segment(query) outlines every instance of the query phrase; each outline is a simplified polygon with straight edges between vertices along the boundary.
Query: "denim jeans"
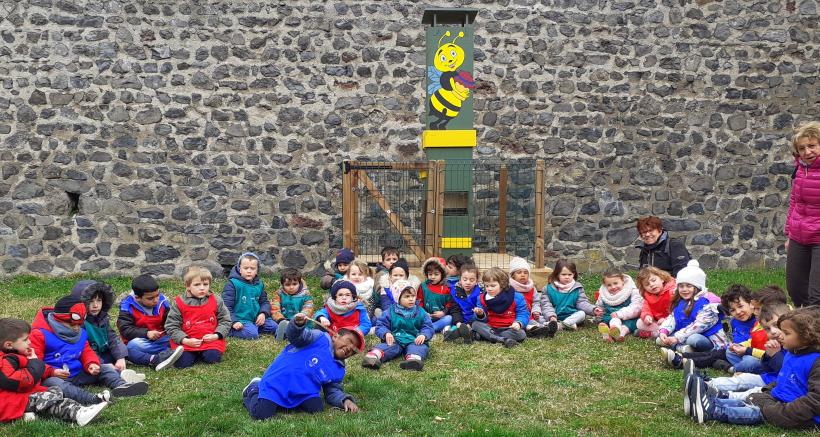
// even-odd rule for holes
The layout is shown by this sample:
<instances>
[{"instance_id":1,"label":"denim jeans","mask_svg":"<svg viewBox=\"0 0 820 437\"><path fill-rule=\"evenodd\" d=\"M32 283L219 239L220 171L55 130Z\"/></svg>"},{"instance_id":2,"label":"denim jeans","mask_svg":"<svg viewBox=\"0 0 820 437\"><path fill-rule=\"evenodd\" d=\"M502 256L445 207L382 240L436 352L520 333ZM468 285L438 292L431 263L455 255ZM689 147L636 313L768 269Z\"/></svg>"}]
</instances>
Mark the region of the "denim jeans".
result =
<instances>
[{"instance_id":1,"label":"denim jeans","mask_svg":"<svg viewBox=\"0 0 820 437\"><path fill-rule=\"evenodd\" d=\"M128 360L135 364L147 366L149 363L151 356L155 355L169 348L169 336L163 336L154 341L145 338L136 338L129 341L127 345L128 353Z\"/></svg>"},{"instance_id":2,"label":"denim jeans","mask_svg":"<svg viewBox=\"0 0 820 437\"><path fill-rule=\"evenodd\" d=\"M403 347L397 343L392 344L394 345L388 345L385 343L380 343L375 346L375 348L380 350L384 353L380 361L386 362L399 357L403 357L407 355L418 355L422 360L426 359L429 352L429 347L427 344L417 345L415 343L411 343Z\"/></svg>"},{"instance_id":3,"label":"denim jeans","mask_svg":"<svg viewBox=\"0 0 820 437\"><path fill-rule=\"evenodd\" d=\"M445 327L452 324L452 316L450 315L445 315L445 316L435 321L433 321L434 332L438 333L442 331Z\"/></svg>"},{"instance_id":4,"label":"denim jeans","mask_svg":"<svg viewBox=\"0 0 820 437\"><path fill-rule=\"evenodd\" d=\"M240 330L236 330L231 327L228 336L242 339L253 340L258 338L260 334L265 333L272 335L276 333L278 324L271 319L267 318L262 326L258 326L253 323L243 323L243 328Z\"/></svg>"},{"instance_id":5,"label":"denim jeans","mask_svg":"<svg viewBox=\"0 0 820 437\"><path fill-rule=\"evenodd\" d=\"M707 382L707 384L722 391L731 392L740 392L749 390L753 388L766 386L760 375L748 373L742 373L742 374L730 377L723 377L713 378Z\"/></svg>"},{"instance_id":6,"label":"denim jeans","mask_svg":"<svg viewBox=\"0 0 820 437\"><path fill-rule=\"evenodd\" d=\"M65 380L55 377L50 377L43 381L42 386L49 387L55 386L60 388L66 398L73 399L85 405L94 404L98 402L96 395L90 393L80 388L80 386L94 384L102 385L108 388L112 388L117 387L125 383L115 368L110 364L101 365L100 373L96 375L92 375L83 371L72 377Z\"/></svg>"},{"instance_id":7,"label":"denim jeans","mask_svg":"<svg viewBox=\"0 0 820 437\"><path fill-rule=\"evenodd\" d=\"M678 349L688 345L689 346L696 351L707 351L711 350L715 348L715 346L710 339L700 334L692 334L682 343L678 343L676 347Z\"/></svg>"},{"instance_id":8,"label":"denim jeans","mask_svg":"<svg viewBox=\"0 0 820 437\"><path fill-rule=\"evenodd\" d=\"M762 367L761 360L751 355L745 355L741 356L727 350L726 355L727 361L732 364L736 372L743 372L758 373L762 371Z\"/></svg>"},{"instance_id":9,"label":"denim jeans","mask_svg":"<svg viewBox=\"0 0 820 437\"><path fill-rule=\"evenodd\" d=\"M717 398L713 400L715 405L713 413L714 419L720 422L741 425L758 425L764 422L762 414L759 408L736 399L721 399Z\"/></svg>"},{"instance_id":10,"label":"denim jeans","mask_svg":"<svg viewBox=\"0 0 820 437\"><path fill-rule=\"evenodd\" d=\"M243 399L243 404L248 411L251 417L256 420L264 420L275 416L277 412L292 412L301 411L309 413L316 413L324 410L324 400L320 397L310 398L295 408L291 409L284 408L269 400L258 397L259 393L258 385L260 381L255 381L246 389Z\"/></svg>"}]
</instances>

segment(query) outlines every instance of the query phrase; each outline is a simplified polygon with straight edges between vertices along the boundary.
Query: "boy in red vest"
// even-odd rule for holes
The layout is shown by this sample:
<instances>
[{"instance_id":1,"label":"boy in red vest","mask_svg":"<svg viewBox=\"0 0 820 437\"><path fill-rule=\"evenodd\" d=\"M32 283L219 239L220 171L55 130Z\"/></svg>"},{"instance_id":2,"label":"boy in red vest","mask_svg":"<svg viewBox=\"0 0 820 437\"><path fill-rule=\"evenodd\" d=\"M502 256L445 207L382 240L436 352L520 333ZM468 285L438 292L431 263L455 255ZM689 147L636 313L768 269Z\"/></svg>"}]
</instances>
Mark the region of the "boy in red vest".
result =
<instances>
[{"instance_id":1,"label":"boy in red vest","mask_svg":"<svg viewBox=\"0 0 820 437\"><path fill-rule=\"evenodd\" d=\"M324 306L316 312L316 319L323 327L332 329L338 332L342 328L353 330L357 330L366 336L371 329L372 325L368 315L366 307L357 299L357 292L354 284L346 280L337 280L332 286L330 290L331 295Z\"/></svg>"},{"instance_id":2,"label":"boy in red vest","mask_svg":"<svg viewBox=\"0 0 820 437\"><path fill-rule=\"evenodd\" d=\"M117 323L118 330L128 349L128 359L135 364L152 366L156 371L160 371L174 364L181 356L183 352L183 347L179 346L173 349L169 348L169 338L165 333L164 327L170 306L168 300L159 290L159 284L149 273L135 277L132 281L132 292L121 302Z\"/></svg>"},{"instance_id":3,"label":"boy in red vest","mask_svg":"<svg viewBox=\"0 0 820 437\"><path fill-rule=\"evenodd\" d=\"M96 417L109 403L103 402L84 408L79 402L64 397L62 390L58 387L52 387L47 390L40 383L45 379L55 375L56 370L37 358L29 344L29 335L31 328L27 322L12 318L2 318L0 322L0 395L0 422L9 422L23 417L27 420L35 419L37 414L46 417L51 417L73 422L82 427Z\"/></svg>"},{"instance_id":4,"label":"boy in red vest","mask_svg":"<svg viewBox=\"0 0 820 437\"><path fill-rule=\"evenodd\" d=\"M484 291L480 296L476 306L473 310L476 316L476 320L472 325L472 330L477 333L480 339L494 343L502 343L504 347L511 348L515 346L526 338L525 328L529 321L530 314L524 297L510 288L507 274L501 268L493 267L484 272L482 279L484 286Z\"/></svg>"},{"instance_id":5,"label":"boy in red vest","mask_svg":"<svg viewBox=\"0 0 820 437\"><path fill-rule=\"evenodd\" d=\"M183 278L186 289L184 295L175 298L170 308L165 325L165 330L170 339L170 346L175 349L180 344L184 349L182 355L174 365L178 368L192 367L198 360L208 364L218 363L224 353L226 344L225 340L232 324L230 313L220 297L212 294L210 290L212 275L206 268L199 266L189 266L186 270Z\"/></svg>"}]
</instances>

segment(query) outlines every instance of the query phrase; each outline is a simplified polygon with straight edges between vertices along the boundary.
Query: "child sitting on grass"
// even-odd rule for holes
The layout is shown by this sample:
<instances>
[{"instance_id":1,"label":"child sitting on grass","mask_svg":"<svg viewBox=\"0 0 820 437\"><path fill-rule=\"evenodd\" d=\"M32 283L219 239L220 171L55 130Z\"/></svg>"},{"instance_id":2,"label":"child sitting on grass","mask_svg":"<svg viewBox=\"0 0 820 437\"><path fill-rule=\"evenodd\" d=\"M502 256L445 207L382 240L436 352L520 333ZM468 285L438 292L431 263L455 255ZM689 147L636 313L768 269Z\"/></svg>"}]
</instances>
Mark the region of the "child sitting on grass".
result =
<instances>
[{"instance_id":1,"label":"child sitting on grass","mask_svg":"<svg viewBox=\"0 0 820 437\"><path fill-rule=\"evenodd\" d=\"M423 308L416 304L416 289L407 280L400 280L392 285L399 296L398 303L394 304L376 322L376 336L382 341L364 357L362 366L366 368L377 369L384 363L400 356L405 358L400 364L401 369L422 371L424 361L428 355L429 349L428 343L434 334L433 325L429 315Z\"/></svg>"},{"instance_id":2,"label":"child sitting on grass","mask_svg":"<svg viewBox=\"0 0 820 437\"><path fill-rule=\"evenodd\" d=\"M530 311L530 320L526 329L527 336L532 337L537 337L543 335L550 338L553 338L558 328L557 320L553 319L549 321L544 320L541 314L541 294L536 288L530 277L530 268L529 264L525 259L518 257L513 257L510 261L509 269L510 279L510 286L519 294L523 296Z\"/></svg>"},{"instance_id":3,"label":"child sitting on grass","mask_svg":"<svg viewBox=\"0 0 820 437\"><path fill-rule=\"evenodd\" d=\"M447 257L446 262L445 269L447 277L446 280L451 286L459 282L461 273L462 266L467 265L474 265L473 260L468 256L461 254L454 254Z\"/></svg>"},{"instance_id":4,"label":"child sitting on grass","mask_svg":"<svg viewBox=\"0 0 820 437\"><path fill-rule=\"evenodd\" d=\"M291 268L285 268L280 275L280 287L272 296L270 300L271 310L271 317L277 325L275 332L277 340L283 340L285 336L287 325L293 316L299 313L305 314L309 318L313 316L314 310L314 302L306 283L304 281L301 274L298 270Z\"/></svg>"},{"instance_id":5,"label":"child sitting on grass","mask_svg":"<svg viewBox=\"0 0 820 437\"><path fill-rule=\"evenodd\" d=\"M410 273L409 265L405 259L401 258L391 266L388 276L382 276L379 286L380 292L380 308L382 312L388 310L390 306L397 302L398 296L391 293L392 285L399 280L407 280L417 288L420 284L419 279Z\"/></svg>"},{"instance_id":6,"label":"child sitting on grass","mask_svg":"<svg viewBox=\"0 0 820 437\"><path fill-rule=\"evenodd\" d=\"M156 371L160 371L174 364L181 356L184 350L181 345L171 350L168 336L165 334L164 327L170 305L166 297L160 293L158 283L151 275L145 274L134 278L131 285L132 291L120 304L117 326L122 338L126 343L128 351L128 359L135 364L152 366Z\"/></svg>"},{"instance_id":7,"label":"child sitting on grass","mask_svg":"<svg viewBox=\"0 0 820 437\"><path fill-rule=\"evenodd\" d=\"M316 312L316 319L323 327L338 331L341 329L357 330L366 336L370 332L372 325L365 307L357 298L357 293L355 285L348 281L344 280L340 280L333 283L330 292L330 296L323 307Z\"/></svg>"},{"instance_id":8,"label":"child sitting on grass","mask_svg":"<svg viewBox=\"0 0 820 437\"><path fill-rule=\"evenodd\" d=\"M389 275L389 271L393 264L401 258L400 252L397 248L390 246L386 246L381 251L381 262L377 265L374 280L376 284L379 284L382 276Z\"/></svg>"},{"instance_id":9,"label":"child sitting on grass","mask_svg":"<svg viewBox=\"0 0 820 437\"><path fill-rule=\"evenodd\" d=\"M348 272L343 278L354 284L356 288L358 298L368 311L368 316L372 319L377 306L374 280L371 276L371 270L365 261L355 260L350 264Z\"/></svg>"},{"instance_id":10,"label":"child sitting on grass","mask_svg":"<svg viewBox=\"0 0 820 437\"><path fill-rule=\"evenodd\" d=\"M329 290L334 282L342 278L348 272L350 264L355 258L353 251L347 248L343 248L338 251L333 262L328 261L325 265L326 270L320 281L320 287L324 290Z\"/></svg>"},{"instance_id":11,"label":"child sitting on grass","mask_svg":"<svg viewBox=\"0 0 820 437\"><path fill-rule=\"evenodd\" d=\"M598 331L606 342L623 342L626 335L637 330L637 321L643 305L643 300L631 277L618 271L611 270L604 273L594 314L603 320L598 325Z\"/></svg>"},{"instance_id":12,"label":"child sitting on grass","mask_svg":"<svg viewBox=\"0 0 820 437\"><path fill-rule=\"evenodd\" d=\"M243 391L243 404L253 419L262 420L274 417L277 413L302 411L309 413L316 413L324 410L324 402L321 397L323 391L327 403L334 407L350 412L358 412L359 408L350 395L344 392L342 384L345 374L345 360L359 352L364 351L364 338L360 331L345 329L325 333L317 329L304 329L308 319L304 314L296 313L286 328L286 337L289 343L268 368L261 378L253 378Z\"/></svg>"},{"instance_id":13,"label":"child sitting on grass","mask_svg":"<svg viewBox=\"0 0 820 437\"><path fill-rule=\"evenodd\" d=\"M96 353L102 364L113 364L116 370L122 373L126 368L125 359L128 355L128 349L110 325L109 312L114 302L114 293L111 287L105 283L91 280L83 280L76 283L72 289L71 295L85 302L87 313L84 325L90 346ZM132 372L126 372L129 374L136 375Z\"/></svg>"},{"instance_id":14,"label":"child sitting on grass","mask_svg":"<svg viewBox=\"0 0 820 437\"><path fill-rule=\"evenodd\" d=\"M55 369L37 358L29 343L29 335L31 328L28 323L20 319L2 318L0 322L0 378L0 422L8 422L25 417L26 421L33 419L38 415L47 418L55 418L76 423L80 426L84 426L94 419L109 403L102 402L84 408L79 402L65 397L61 389L55 386L47 389L41 385L43 380L55 375Z\"/></svg>"},{"instance_id":15,"label":"child sitting on grass","mask_svg":"<svg viewBox=\"0 0 820 437\"><path fill-rule=\"evenodd\" d=\"M453 304L453 299L450 293L450 288L445 276L445 267L446 263L443 258L432 257L424 262L422 269L427 279L419 286L417 295L419 303L430 316L433 323L434 332L441 332L453 324L453 316L448 313Z\"/></svg>"},{"instance_id":16,"label":"child sitting on grass","mask_svg":"<svg viewBox=\"0 0 820 437\"><path fill-rule=\"evenodd\" d=\"M745 400L717 398L714 393L710 393L704 379L696 375L690 385L687 395L690 399L692 417L696 422L717 421L725 423L745 425L758 425L765 422L783 428L816 429L820 422L820 307L814 306L799 309L781 316L776 324L782 333L782 345L785 350L782 366L775 381L769 384L763 392L750 394Z\"/></svg>"},{"instance_id":17,"label":"child sitting on grass","mask_svg":"<svg viewBox=\"0 0 820 437\"><path fill-rule=\"evenodd\" d=\"M231 314L220 297L211 293L210 288L212 277L210 271L203 267L194 265L187 268L183 277L184 284L186 289L184 294L175 298L169 312L165 325L165 329L169 336L171 349L181 345L185 351L174 365L178 368L189 368L199 361L209 364L219 363L226 348L226 338L231 327Z\"/></svg>"},{"instance_id":18,"label":"child sitting on grass","mask_svg":"<svg viewBox=\"0 0 820 437\"><path fill-rule=\"evenodd\" d=\"M593 315L596 306L590 303L581 283L577 281L578 275L575 263L564 259L559 259L548 279L548 284L543 288L541 303L541 313L546 320L560 322L557 329L564 329L577 330L579 325L583 323L587 315Z\"/></svg>"},{"instance_id":19,"label":"child sitting on grass","mask_svg":"<svg viewBox=\"0 0 820 437\"><path fill-rule=\"evenodd\" d=\"M479 339L495 343L501 343L507 348L511 348L524 341L526 337L524 330L528 323L530 314L523 296L516 293L509 285L508 276L501 268L493 267L484 272L482 279L485 291L480 295L477 305L474 311L476 318L472 325L472 330L478 335Z\"/></svg>"},{"instance_id":20,"label":"child sitting on grass","mask_svg":"<svg viewBox=\"0 0 820 437\"><path fill-rule=\"evenodd\" d=\"M228 335L239 339L252 340L259 338L260 333L275 334L277 326L271 316L271 307L263 283L258 275L260 262L258 256L250 251L241 255L233 268L223 289L222 296L223 301L230 314L232 322Z\"/></svg>"},{"instance_id":21,"label":"child sitting on grass","mask_svg":"<svg viewBox=\"0 0 820 437\"><path fill-rule=\"evenodd\" d=\"M470 344L473 340L473 335L471 327L471 323L475 320L475 315L474 311L481 293L481 288L478 284L478 268L472 264L465 264L461 266L461 270L458 283L450 285L450 293L454 303L449 310L449 314L453 319L453 324L450 330L444 332L444 341L452 341L461 338L465 344Z\"/></svg>"},{"instance_id":22,"label":"child sitting on grass","mask_svg":"<svg viewBox=\"0 0 820 437\"><path fill-rule=\"evenodd\" d=\"M670 306L671 300L677 286L675 279L667 272L656 267L650 266L641 269L637 277L637 284L644 301L639 318L636 324L639 338L657 338L660 326L670 313Z\"/></svg>"}]
</instances>

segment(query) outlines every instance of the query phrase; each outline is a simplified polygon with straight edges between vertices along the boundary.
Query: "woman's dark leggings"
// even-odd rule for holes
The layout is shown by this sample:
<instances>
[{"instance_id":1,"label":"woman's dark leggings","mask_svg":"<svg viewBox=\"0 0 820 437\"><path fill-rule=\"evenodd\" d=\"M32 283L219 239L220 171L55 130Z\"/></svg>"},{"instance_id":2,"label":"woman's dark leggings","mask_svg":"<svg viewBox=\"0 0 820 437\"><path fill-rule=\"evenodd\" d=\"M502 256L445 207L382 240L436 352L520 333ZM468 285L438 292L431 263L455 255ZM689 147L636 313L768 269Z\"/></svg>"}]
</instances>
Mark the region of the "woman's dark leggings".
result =
<instances>
[{"instance_id":1,"label":"woman's dark leggings","mask_svg":"<svg viewBox=\"0 0 820 437\"><path fill-rule=\"evenodd\" d=\"M803 245L790 239L787 253L786 272L786 284L788 292L795 306L799 307L820 304L820 245Z\"/></svg>"}]
</instances>

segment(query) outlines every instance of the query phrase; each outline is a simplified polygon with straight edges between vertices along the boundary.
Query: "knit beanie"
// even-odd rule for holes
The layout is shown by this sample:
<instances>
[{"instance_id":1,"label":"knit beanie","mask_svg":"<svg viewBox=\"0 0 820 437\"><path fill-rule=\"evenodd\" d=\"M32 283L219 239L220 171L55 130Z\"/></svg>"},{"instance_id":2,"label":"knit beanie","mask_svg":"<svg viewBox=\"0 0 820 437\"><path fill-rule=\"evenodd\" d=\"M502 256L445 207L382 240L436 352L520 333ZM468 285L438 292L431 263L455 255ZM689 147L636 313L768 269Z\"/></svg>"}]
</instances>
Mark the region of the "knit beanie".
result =
<instances>
[{"instance_id":1,"label":"knit beanie","mask_svg":"<svg viewBox=\"0 0 820 437\"><path fill-rule=\"evenodd\" d=\"M335 261L336 264L342 263L345 264L350 264L355 258L353 251L347 248L343 248L339 250L336 256Z\"/></svg>"},{"instance_id":2,"label":"knit beanie","mask_svg":"<svg viewBox=\"0 0 820 437\"><path fill-rule=\"evenodd\" d=\"M356 286L352 283L346 280L338 280L332 284L330 292L331 296L335 301L337 292L342 289L347 289L351 291L353 300L357 300L357 291Z\"/></svg>"},{"instance_id":3,"label":"knit beanie","mask_svg":"<svg viewBox=\"0 0 820 437\"><path fill-rule=\"evenodd\" d=\"M144 274L134 278L132 281L132 289L135 295L140 296L146 293L157 291L159 289L159 285L155 279L149 274Z\"/></svg>"},{"instance_id":4,"label":"knit beanie","mask_svg":"<svg viewBox=\"0 0 820 437\"><path fill-rule=\"evenodd\" d=\"M403 269L407 278L409 278L409 273L410 275L408 262L404 258L400 258L391 266L390 270L391 274L394 269L399 268Z\"/></svg>"},{"instance_id":5,"label":"knit beanie","mask_svg":"<svg viewBox=\"0 0 820 437\"><path fill-rule=\"evenodd\" d=\"M676 280L677 284L685 283L690 284L696 287L700 290L706 290L706 273L700 268L697 260L693 259L687 263L687 266L680 270L677 275Z\"/></svg>"},{"instance_id":6,"label":"knit beanie","mask_svg":"<svg viewBox=\"0 0 820 437\"><path fill-rule=\"evenodd\" d=\"M86 317L86 308L82 300L77 297L69 295L58 300L52 312L55 318L59 321L76 325L82 325Z\"/></svg>"},{"instance_id":7,"label":"knit beanie","mask_svg":"<svg viewBox=\"0 0 820 437\"><path fill-rule=\"evenodd\" d=\"M510 276L513 272L520 270L526 270L529 275L530 271L530 267L528 262L524 259L520 257L513 257L510 261L509 268L509 272Z\"/></svg>"},{"instance_id":8,"label":"knit beanie","mask_svg":"<svg viewBox=\"0 0 820 437\"><path fill-rule=\"evenodd\" d=\"M391 290L392 294L400 299L402 294L411 290L415 295L416 291L411 282L407 280L399 280L391 285Z\"/></svg>"}]
</instances>

